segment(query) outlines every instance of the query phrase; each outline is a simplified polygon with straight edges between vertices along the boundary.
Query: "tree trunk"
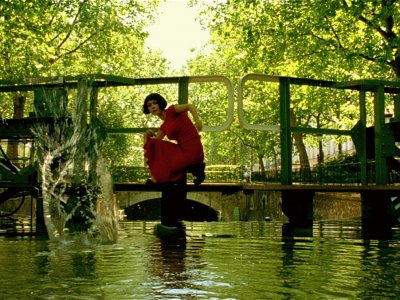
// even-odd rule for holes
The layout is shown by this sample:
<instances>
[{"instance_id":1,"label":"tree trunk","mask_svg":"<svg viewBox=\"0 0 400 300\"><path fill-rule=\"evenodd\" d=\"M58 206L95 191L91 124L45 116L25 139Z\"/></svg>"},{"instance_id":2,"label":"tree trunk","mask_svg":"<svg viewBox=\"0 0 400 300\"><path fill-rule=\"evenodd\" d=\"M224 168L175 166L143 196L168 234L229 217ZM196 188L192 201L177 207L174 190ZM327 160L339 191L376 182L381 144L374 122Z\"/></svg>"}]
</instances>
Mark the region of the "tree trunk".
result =
<instances>
[{"instance_id":1,"label":"tree trunk","mask_svg":"<svg viewBox=\"0 0 400 300\"><path fill-rule=\"evenodd\" d=\"M324 155L322 139L322 134L318 134L320 135L317 135L318 139L318 148L319 152L318 157L318 163L323 163L324 161ZM319 129L321 128L320 119L321 114L319 113L317 116L316 120L317 124L317 128Z\"/></svg>"},{"instance_id":2,"label":"tree trunk","mask_svg":"<svg viewBox=\"0 0 400 300\"><path fill-rule=\"evenodd\" d=\"M26 99L26 97L18 94L15 94L13 98L14 109L13 116L14 119L19 119L23 118ZM15 140L9 140L8 143L7 149L7 153L6 153L8 157L12 162L18 166L19 166L19 162L18 160L19 156L18 151L18 147L19 141Z\"/></svg>"},{"instance_id":3,"label":"tree trunk","mask_svg":"<svg viewBox=\"0 0 400 300\"><path fill-rule=\"evenodd\" d=\"M342 142L340 138L338 146L338 155L341 156L342 156L343 152Z\"/></svg>"},{"instance_id":4,"label":"tree trunk","mask_svg":"<svg viewBox=\"0 0 400 300\"><path fill-rule=\"evenodd\" d=\"M396 76L396 78L399 78L400 76L400 56L398 55L396 55L394 59L395 60L392 60L389 64Z\"/></svg>"},{"instance_id":5,"label":"tree trunk","mask_svg":"<svg viewBox=\"0 0 400 300\"><path fill-rule=\"evenodd\" d=\"M263 160L263 155L258 155L258 159L259 167L260 171L264 174L265 170L265 166Z\"/></svg>"},{"instance_id":6,"label":"tree trunk","mask_svg":"<svg viewBox=\"0 0 400 300\"><path fill-rule=\"evenodd\" d=\"M323 145L322 141L318 141L318 152L319 150L318 159L318 163L323 163L325 158L324 156Z\"/></svg>"},{"instance_id":7,"label":"tree trunk","mask_svg":"<svg viewBox=\"0 0 400 300\"><path fill-rule=\"evenodd\" d=\"M302 176L302 177L311 175L310 165L307 152L306 153L306 148L303 141L303 137L302 133L296 132L293 135L295 145L299 154L300 166L300 172ZM293 111L293 109L292 108L290 114L291 122L291 126L293 127L297 127L297 122L296 117Z\"/></svg>"}]
</instances>

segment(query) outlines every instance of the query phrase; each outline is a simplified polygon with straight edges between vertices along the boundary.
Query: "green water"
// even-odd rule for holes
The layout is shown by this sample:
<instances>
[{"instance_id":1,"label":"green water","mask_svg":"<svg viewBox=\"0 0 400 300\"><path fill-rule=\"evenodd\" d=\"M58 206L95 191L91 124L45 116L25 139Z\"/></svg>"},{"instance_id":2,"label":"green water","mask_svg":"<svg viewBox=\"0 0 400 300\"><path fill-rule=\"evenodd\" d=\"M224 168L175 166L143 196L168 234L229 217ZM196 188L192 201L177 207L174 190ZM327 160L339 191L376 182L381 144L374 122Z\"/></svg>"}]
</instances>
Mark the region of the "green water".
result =
<instances>
[{"instance_id":1,"label":"green water","mask_svg":"<svg viewBox=\"0 0 400 300\"><path fill-rule=\"evenodd\" d=\"M294 236L284 236L281 222L207 222L186 223L188 240L185 246L163 243L151 233L155 223L131 222L120 223L119 240L116 244L100 244L84 236L70 237L63 241L51 241L28 237L0 237L0 299L295 299L400 299L400 229L394 228L390 240L362 239L359 221L351 220L315 222L312 230L296 232Z\"/></svg>"}]
</instances>

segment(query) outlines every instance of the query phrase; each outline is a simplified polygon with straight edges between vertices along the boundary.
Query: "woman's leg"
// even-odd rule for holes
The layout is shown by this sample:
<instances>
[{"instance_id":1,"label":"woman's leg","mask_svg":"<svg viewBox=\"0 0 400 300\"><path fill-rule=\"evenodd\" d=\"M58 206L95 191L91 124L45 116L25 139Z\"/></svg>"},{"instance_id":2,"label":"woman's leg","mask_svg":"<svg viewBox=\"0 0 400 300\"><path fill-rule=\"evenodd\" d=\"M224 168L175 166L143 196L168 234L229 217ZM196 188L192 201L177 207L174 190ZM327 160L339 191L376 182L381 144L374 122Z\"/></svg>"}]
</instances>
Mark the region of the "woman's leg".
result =
<instances>
[{"instance_id":1,"label":"woman's leg","mask_svg":"<svg viewBox=\"0 0 400 300\"><path fill-rule=\"evenodd\" d=\"M188 167L188 172L192 174L195 177L194 182L195 185L200 185L205 179L205 163L203 162L201 163L192 165Z\"/></svg>"}]
</instances>

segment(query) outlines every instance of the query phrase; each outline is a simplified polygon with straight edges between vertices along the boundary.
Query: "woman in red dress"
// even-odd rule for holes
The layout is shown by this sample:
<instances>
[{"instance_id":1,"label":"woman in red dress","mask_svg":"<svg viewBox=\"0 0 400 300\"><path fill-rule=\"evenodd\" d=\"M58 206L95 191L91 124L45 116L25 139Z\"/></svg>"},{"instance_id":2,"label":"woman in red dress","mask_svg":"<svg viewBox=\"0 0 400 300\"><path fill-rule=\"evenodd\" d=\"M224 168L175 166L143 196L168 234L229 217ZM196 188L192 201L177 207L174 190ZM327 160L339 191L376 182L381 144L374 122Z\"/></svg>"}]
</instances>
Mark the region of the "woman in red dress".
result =
<instances>
[{"instance_id":1,"label":"woman in red dress","mask_svg":"<svg viewBox=\"0 0 400 300\"><path fill-rule=\"evenodd\" d=\"M152 183L178 183L183 182L186 178L186 173L190 171L195 177L194 184L201 184L205 178L204 168L205 169L203 148L200 137L199 132L202 128L202 124L197 113L196 107L192 104L184 104L172 105L167 108L167 102L160 94L154 93L146 96L143 106L143 112L146 114L151 114L160 118L163 122L158 131L148 130L145 135L144 154L152 176ZM187 114L189 110L194 120L194 125ZM163 140L166 135L169 140L177 141L174 142Z\"/></svg>"}]
</instances>

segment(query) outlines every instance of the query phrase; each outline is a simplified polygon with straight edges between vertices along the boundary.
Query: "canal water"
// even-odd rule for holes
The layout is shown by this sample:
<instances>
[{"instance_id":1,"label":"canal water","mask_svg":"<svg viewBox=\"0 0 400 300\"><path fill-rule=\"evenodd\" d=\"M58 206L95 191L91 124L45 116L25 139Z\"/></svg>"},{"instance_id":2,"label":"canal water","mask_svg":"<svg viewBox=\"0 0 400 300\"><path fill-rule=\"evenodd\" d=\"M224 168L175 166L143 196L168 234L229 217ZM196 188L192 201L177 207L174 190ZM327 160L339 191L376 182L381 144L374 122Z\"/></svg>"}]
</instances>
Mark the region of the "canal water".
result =
<instances>
[{"instance_id":1,"label":"canal water","mask_svg":"<svg viewBox=\"0 0 400 300\"><path fill-rule=\"evenodd\" d=\"M118 243L103 244L84 235L67 236L61 241L51 241L33 237L0 237L0 299L203 299L400 299L400 228L394 228L389 239L363 239L359 219L348 220L315 222L311 230L287 231L285 225L279 222L186 222L187 242L182 244L161 242L153 233L154 222L120 222Z\"/></svg>"}]
</instances>

